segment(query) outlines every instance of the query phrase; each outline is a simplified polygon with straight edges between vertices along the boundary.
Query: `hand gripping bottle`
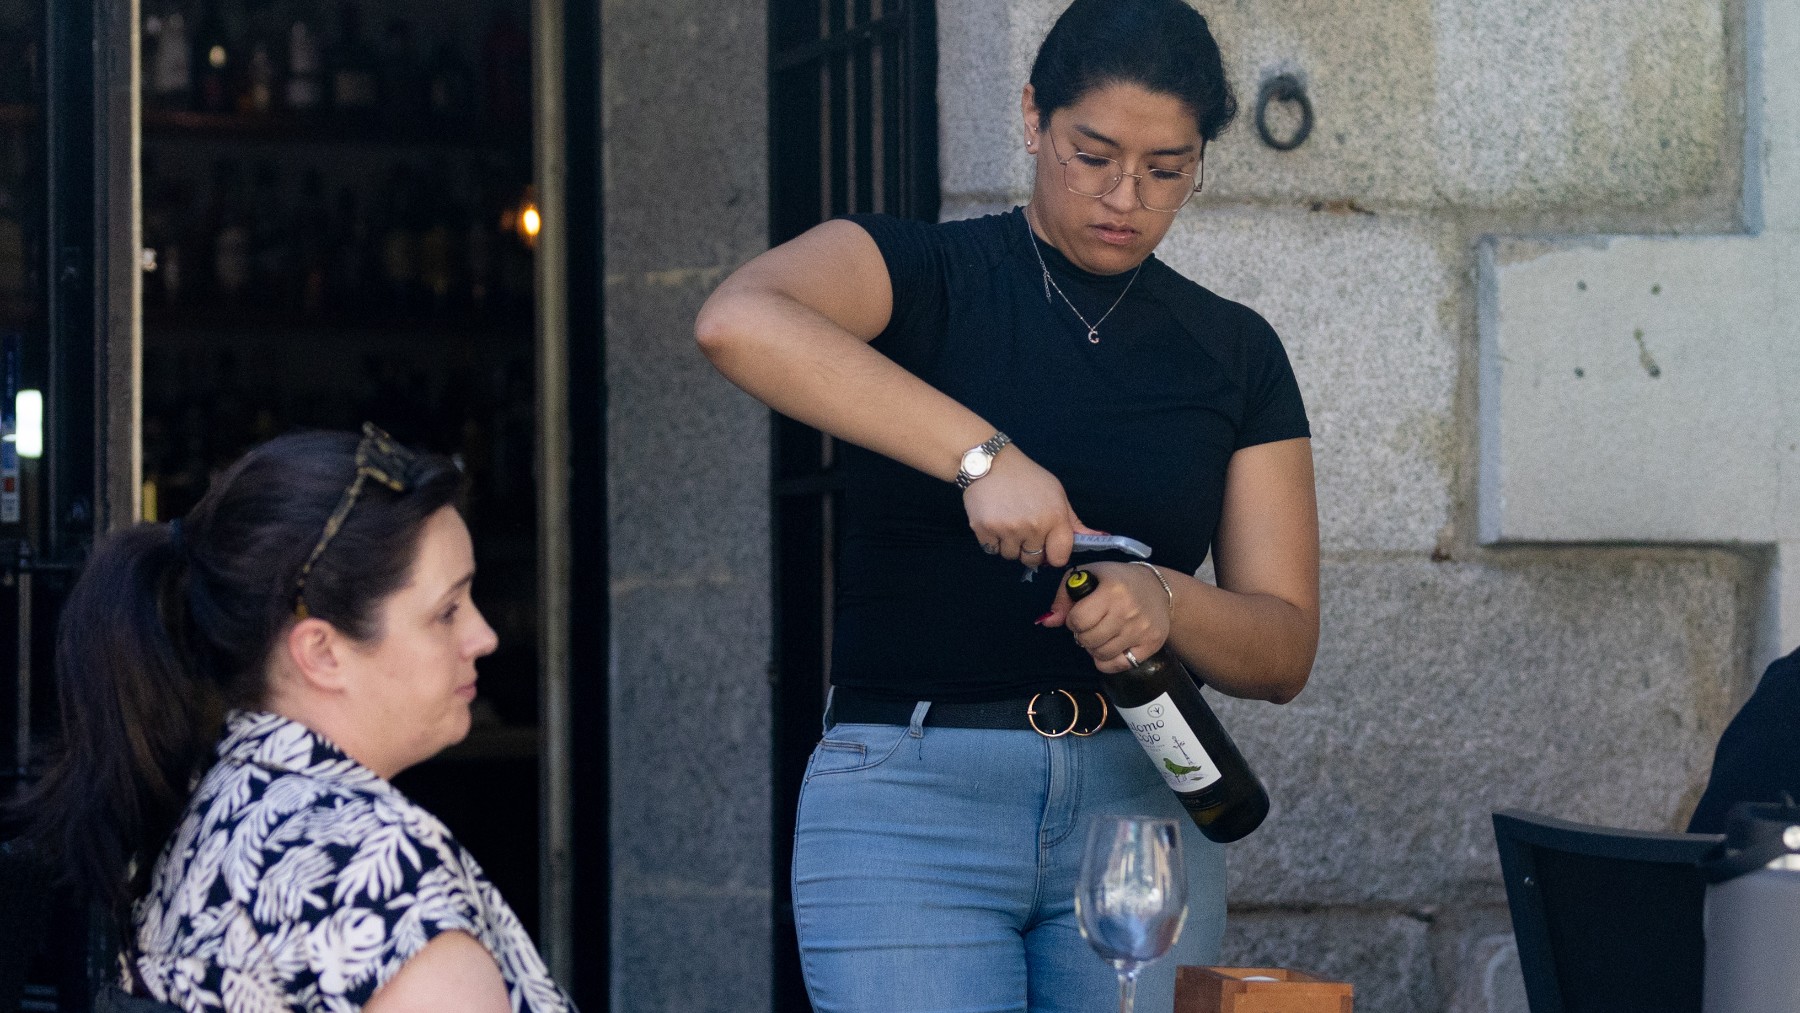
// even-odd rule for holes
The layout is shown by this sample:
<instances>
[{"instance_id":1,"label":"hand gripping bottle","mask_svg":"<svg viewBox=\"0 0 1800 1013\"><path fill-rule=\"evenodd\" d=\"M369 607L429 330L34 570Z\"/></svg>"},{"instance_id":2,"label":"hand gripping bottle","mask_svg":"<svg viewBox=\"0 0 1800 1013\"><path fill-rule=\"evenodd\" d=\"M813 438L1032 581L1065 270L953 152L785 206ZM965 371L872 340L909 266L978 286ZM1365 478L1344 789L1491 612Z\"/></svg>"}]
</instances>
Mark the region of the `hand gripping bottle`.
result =
<instances>
[{"instance_id":1,"label":"hand gripping bottle","mask_svg":"<svg viewBox=\"0 0 1800 1013\"><path fill-rule=\"evenodd\" d=\"M1102 675L1107 694L1162 776L1204 835L1220 844L1239 840L1254 831L1267 815L1270 805L1267 793L1203 697L1196 681L1166 646L1127 671ZM1064 580L1072 600L1080 601L1099 586L1098 579L1086 570L1075 569Z\"/></svg>"}]
</instances>

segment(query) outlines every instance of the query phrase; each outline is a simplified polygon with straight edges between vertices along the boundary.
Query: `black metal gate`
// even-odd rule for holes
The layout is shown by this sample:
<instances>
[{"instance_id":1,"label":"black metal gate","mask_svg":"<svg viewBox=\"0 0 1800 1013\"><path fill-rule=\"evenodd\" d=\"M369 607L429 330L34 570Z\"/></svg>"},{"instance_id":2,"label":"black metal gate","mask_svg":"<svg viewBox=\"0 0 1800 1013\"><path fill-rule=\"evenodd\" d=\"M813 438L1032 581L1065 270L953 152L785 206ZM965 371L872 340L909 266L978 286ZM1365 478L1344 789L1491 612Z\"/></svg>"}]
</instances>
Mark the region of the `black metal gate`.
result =
<instances>
[{"instance_id":1,"label":"black metal gate","mask_svg":"<svg viewBox=\"0 0 1800 1013\"><path fill-rule=\"evenodd\" d=\"M938 211L935 9L929 0L769 0L770 241L777 245L836 215L870 211L935 221ZM793 818L804 767L819 732L830 647L835 539L834 506L841 485L831 437L776 415L772 443L773 592L775 632L772 668L774 990L772 1008L783 1012L810 1009L800 975L789 890Z\"/></svg>"}]
</instances>

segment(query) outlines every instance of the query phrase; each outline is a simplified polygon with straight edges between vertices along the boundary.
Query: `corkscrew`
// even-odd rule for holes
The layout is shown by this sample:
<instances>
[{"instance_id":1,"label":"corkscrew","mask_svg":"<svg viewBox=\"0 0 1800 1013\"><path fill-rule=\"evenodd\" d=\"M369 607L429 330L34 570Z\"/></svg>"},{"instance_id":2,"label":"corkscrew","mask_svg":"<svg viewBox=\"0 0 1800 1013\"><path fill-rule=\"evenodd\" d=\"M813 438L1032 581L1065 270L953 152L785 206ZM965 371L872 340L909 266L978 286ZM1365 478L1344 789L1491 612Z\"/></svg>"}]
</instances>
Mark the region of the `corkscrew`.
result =
<instances>
[{"instance_id":1,"label":"corkscrew","mask_svg":"<svg viewBox=\"0 0 1800 1013\"><path fill-rule=\"evenodd\" d=\"M1072 552L1093 552L1113 550L1141 559L1148 559L1152 552L1151 547L1140 541L1126 536L1109 534L1075 534ZM1021 582L1029 582L1033 580L1038 566L1026 564Z\"/></svg>"}]
</instances>

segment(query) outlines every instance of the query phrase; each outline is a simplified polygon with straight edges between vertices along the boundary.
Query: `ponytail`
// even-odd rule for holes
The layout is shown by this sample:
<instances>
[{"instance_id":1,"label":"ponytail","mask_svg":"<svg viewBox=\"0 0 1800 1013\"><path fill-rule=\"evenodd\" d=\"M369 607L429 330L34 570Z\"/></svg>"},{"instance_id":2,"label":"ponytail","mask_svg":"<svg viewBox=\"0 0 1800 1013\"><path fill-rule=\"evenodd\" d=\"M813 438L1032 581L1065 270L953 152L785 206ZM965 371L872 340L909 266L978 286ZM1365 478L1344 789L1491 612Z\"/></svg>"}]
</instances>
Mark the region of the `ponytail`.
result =
<instances>
[{"instance_id":1,"label":"ponytail","mask_svg":"<svg viewBox=\"0 0 1800 1013\"><path fill-rule=\"evenodd\" d=\"M250 451L217 479L182 522L138 525L102 539L62 612L56 652L64 740L45 775L22 802L28 837L42 857L59 863L73 885L123 919L146 885L159 851L182 817L198 777L210 766L227 707L257 707L266 698L268 656L293 620L301 567L311 565L305 591L308 612L359 641L379 639L378 605L404 585L427 517L456 501L462 478L449 458L417 454L404 493L370 482L331 539L331 552L309 561L308 554L359 472L359 437L349 433L305 432L281 436Z\"/></svg>"},{"instance_id":2,"label":"ponytail","mask_svg":"<svg viewBox=\"0 0 1800 1013\"><path fill-rule=\"evenodd\" d=\"M28 821L26 835L40 854L57 861L76 890L123 917L187 804L194 781L208 763L221 726L225 696L209 670L184 647L191 640L187 590L188 559L178 526L143 523L102 540L73 589L61 617L56 647L63 742L44 775L23 801Z\"/></svg>"}]
</instances>

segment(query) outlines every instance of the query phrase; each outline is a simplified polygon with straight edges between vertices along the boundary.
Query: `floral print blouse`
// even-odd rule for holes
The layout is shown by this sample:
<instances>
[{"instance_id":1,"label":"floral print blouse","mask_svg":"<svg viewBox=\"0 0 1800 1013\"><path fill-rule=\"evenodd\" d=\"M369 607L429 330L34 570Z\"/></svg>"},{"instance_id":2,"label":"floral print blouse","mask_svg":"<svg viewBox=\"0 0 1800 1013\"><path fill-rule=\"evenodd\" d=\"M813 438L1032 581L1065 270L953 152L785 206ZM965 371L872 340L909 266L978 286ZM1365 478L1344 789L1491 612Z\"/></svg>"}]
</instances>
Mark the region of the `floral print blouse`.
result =
<instances>
[{"instance_id":1,"label":"floral print blouse","mask_svg":"<svg viewBox=\"0 0 1800 1013\"><path fill-rule=\"evenodd\" d=\"M444 825L385 781L302 724L271 713L235 711L228 716L216 763L203 777L181 823L154 871L149 891L134 907L136 988L126 974L125 987L193 1013L260 1013L264 1011L355 1012L436 934L459 929L474 937L494 956L515 1011L573 1011L515 914Z\"/></svg>"}]
</instances>

